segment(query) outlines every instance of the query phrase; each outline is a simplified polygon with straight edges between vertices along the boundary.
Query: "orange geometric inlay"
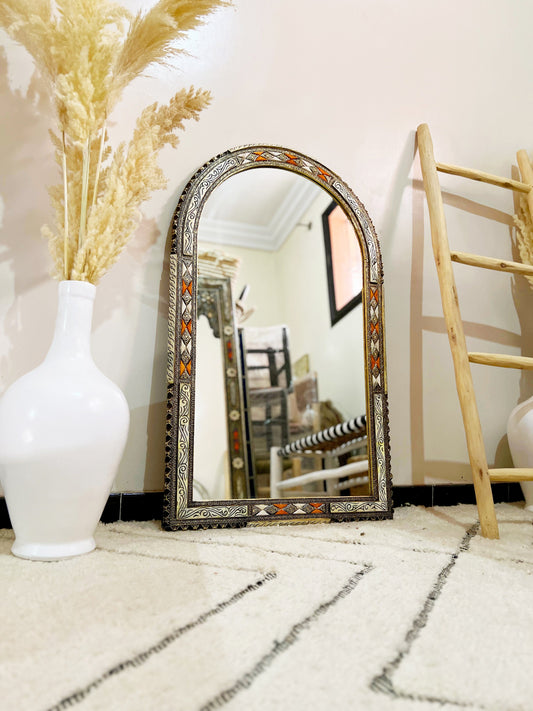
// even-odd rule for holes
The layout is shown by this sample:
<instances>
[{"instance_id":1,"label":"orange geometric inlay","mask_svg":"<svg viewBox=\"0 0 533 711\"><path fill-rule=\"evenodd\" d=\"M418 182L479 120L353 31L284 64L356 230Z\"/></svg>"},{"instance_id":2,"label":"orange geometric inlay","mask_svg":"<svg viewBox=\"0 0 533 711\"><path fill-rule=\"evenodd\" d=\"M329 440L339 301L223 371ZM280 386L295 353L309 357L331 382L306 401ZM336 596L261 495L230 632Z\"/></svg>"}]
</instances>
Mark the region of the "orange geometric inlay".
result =
<instances>
[{"instance_id":1,"label":"orange geometric inlay","mask_svg":"<svg viewBox=\"0 0 533 711\"><path fill-rule=\"evenodd\" d=\"M233 433L233 450L238 453L240 450L240 442L238 430L234 430Z\"/></svg>"},{"instance_id":2,"label":"orange geometric inlay","mask_svg":"<svg viewBox=\"0 0 533 711\"><path fill-rule=\"evenodd\" d=\"M181 326L181 334L183 334L185 330L189 330L188 331L190 335L192 328L192 321L187 322L187 323L183 320L182 319Z\"/></svg>"},{"instance_id":3,"label":"orange geometric inlay","mask_svg":"<svg viewBox=\"0 0 533 711\"><path fill-rule=\"evenodd\" d=\"M376 289L374 290L370 289L370 295L371 299L373 298L377 301L375 302L379 302L378 294L378 290Z\"/></svg>"},{"instance_id":4,"label":"orange geometric inlay","mask_svg":"<svg viewBox=\"0 0 533 711\"><path fill-rule=\"evenodd\" d=\"M191 374L191 362L189 362L186 366L183 361L180 361L180 377L186 370L189 375Z\"/></svg>"},{"instance_id":5,"label":"orange geometric inlay","mask_svg":"<svg viewBox=\"0 0 533 711\"><path fill-rule=\"evenodd\" d=\"M327 178L331 177L330 176L328 173L319 168L318 171L318 177L327 182Z\"/></svg>"},{"instance_id":6,"label":"orange geometric inlay","mask_svg":"<svg viewBox=\"0 0 533 711\"><path fill-rule=\"evenodd\" d=\"M288 159L287 163L288 162L290 164L297 165L296 158L297 157L289 153L285 153L285 154Z\"/></svg>"},{"instance_id":7,"label":"orange geometric inlay","mask_svg":"<svg viewBox=\"0 0 533 711\"><path fill-rule=\"evenodd\" d=\"M287 514L287 511L284 510L287 505L288 504L274 504L275 507L278 508L278 511L276 511L276 515L285 514Z\"/></svg>"},{"instance_id":8,"label":"orange geometric inlay","mask_svg":"<svg viewBox=\"0 0 533 711\"><path fill-rule=\"evenodd\" d=\"M257 151L253 153L257 156L256 161L263 161L268 159L264 157L263 156L263 151Z\"/></svg>"},{"instance_id":9,"label":"orange geometric inlay","mask_svg":"<svg viewBox=\"0 0 533 711\"><path fill-rule=\"evenodd\" d=\"M314 508L312 510L310 513L323 513L320 503L311 503L309 505Z\"/></svg>"},{"instance_id":10,"label":"orange geometric inlay","mask_svg":"<svg viewBox=\"0 0 533 711\"><path fill-rule=\"evenodd\" d=\"M379 355L376 359L374 356L371 356L371 368L373 369L377 366L378 370L380 367L380 359Z\"/></svg>"},{"instance_id":11,"label":"orange geometric inlay","mask_svg":"<svg viewBox=\"0 0 533 711\"><path fill-rule=\"evenodd\" d=\"M183 279L182 281L182 296L187 290L192 296L192 283L191 281L188 285Z\"/></svg>"},{"instance_id":12,"label":"orange geometric inlay","mask_svg":"<svg viewBox=\"0 0 533 711\"><path fill-rule=\"evenodd\" d=\"M371 323L371 333L376 332L379 334L379 323L373 324L375 323Z\"/></svg>"},{"instance_id":13,"label":"orange geometric inlay","mask_svg":"<svg viewBox=\"0 0 533 711\"><path fill-rule=\"evenodd\" d=\"M233 359L232 341L227 341L227 355L229 360L232 361Z\"/></svg>"}]
</instances>

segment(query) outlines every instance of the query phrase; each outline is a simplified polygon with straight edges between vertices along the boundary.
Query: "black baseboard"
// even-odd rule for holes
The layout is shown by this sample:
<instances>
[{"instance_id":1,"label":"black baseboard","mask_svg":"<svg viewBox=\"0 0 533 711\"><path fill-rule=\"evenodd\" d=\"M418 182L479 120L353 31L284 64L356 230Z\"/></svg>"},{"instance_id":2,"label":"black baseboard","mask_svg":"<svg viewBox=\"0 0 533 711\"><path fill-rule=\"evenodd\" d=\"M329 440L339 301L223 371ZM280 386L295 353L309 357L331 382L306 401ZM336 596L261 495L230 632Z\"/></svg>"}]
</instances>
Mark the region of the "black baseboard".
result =
<instances>
[{"instance_id":1,"label":"black baseboard","mask_svg":"<svg viewBox=\"0 0 533 711\"><path fill-rule=\"evenodd\" d=\"M438 484L440 485L398 486L393 486L393 498L394 508L410 505L419 505L427 507L438 506L452 506L460 504L476 504L474 488L473 484ZM493 483L492 488L493 499L495 503L506 503L524 501L524 497L520 485L516 483Z\"/></svg>"},{"instance_id":2,"label":"black baseboard","mask_svg":"<svg viewBox=\"0 0 533 711\"><path fill-rule=\"evenodd\" d=\"M476 504L473 484L444 485L393 486L393 500L395 508L411 505L418 505L427 507L438 506L451 506L459 504ZM138 521L161 520L163 501L163 492L141 492L139 493L114 493L110 495L101 517L102 523L110 523L118 521ZM492 484L494 503L516 502L524 500L520 485L516 483L507 484L503 483ZM12 528L5 500L0 496L0 528Z\"/></svg>"},{"instance_id":3,"label":"black baseboard","mask_svg":"<svg viewBox=\"0 0 533 711\"><path fill-rule=\"evenodd\" d=\"M104 523L110 523L118 521L137 521L160 520L162 515L163 499L163 492L142 492L138 493L112 493L109 497L100 520ZM0 496L0 528L12 528L5 500Z\"/></svg>"}]
</instances>

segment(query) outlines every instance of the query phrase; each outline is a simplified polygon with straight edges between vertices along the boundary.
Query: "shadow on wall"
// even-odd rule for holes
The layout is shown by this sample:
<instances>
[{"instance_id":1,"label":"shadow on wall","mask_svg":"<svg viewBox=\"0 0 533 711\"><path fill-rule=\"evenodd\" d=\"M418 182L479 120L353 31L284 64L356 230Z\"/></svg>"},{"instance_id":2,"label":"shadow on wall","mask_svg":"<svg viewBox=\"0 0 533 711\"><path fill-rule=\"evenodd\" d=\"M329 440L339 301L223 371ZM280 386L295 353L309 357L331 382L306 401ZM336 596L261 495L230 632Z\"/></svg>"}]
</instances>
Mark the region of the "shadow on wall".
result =
<instances>
[{"instance_id":1,"label":"shadow on wall","mask_svg":"<svg viewBox=\"0 0 533 711\"><path fill-rule=\"evenodd\" d=\"M143 218L130 242L109 275L105 275L98 287L98 297L99 307L95 308L95 328L104 321L110 318L115 310L120 311L120 323L126 324L130 336L123 367L127 374L121 386L128 400L128 394L142 391L138 381L139 377L151 378L150 399L139 407L132 406L133 396L130 403L130 428L124 455L116 477L117 490L124 491L139 490L139 483L132 485L131 473L140 469L141 457L145 458L143 491L162 491L164 481L164 446L166 403L166 369L168 293L168 259L169 247L160 245L161 232L155 219ZM147 332L154 333L147 320L156 319L154 344L147 336ZM165 261L161 272L160 252L165 248Z\"/></svg>"},{"instance_id":2,"label":"shadow on wall","mask_svg":"<svg viewBox=\"0 0 533 711\"><path fill-rule=\"evenodd\" d=\"M425 195L420 166L416 156L418 148L415 139L414 162L414 178L412 182L412 241L410 361L411 441L413 484L424 484L426 474L431 473L432 479L462 483L472 481L468 462L430 461L426 459L424 448L423 399L423 369L419 366L423 361L423 335L425 331L447 334L446 325L443 317L424 316L423 311L423 272L425 239L431 252L430 236L425 234L424 225ZM533 322L530 317L531 291L524 278L516 277L513 286L513 296L521 328L520 333L470 321L463 321L465 336L488 341L497 344L520 348L523 355L530 355L533 351ZM513 259L520 261L514 237L513 215L501 211L462 197L442 191L444 204L483 218L508 226L510 242L513 246ZM504 467L512 465L506 434L497 445L494 464L489 462L489 466ZM520 402L533 393L533 372L522 371L520 386Z\"/></svg>"},{"instance_id":3,"label":"shadow on wall","mask_svg":"<svg viewBox=\"0 0 533 711\"><path fill-rule=\"evenodd\" d=\"M40 290L38 298L22 298L49 281L49 257L46 243L40 236L41 224L51 218L51 211L45 186L53 174L53 158L48 135L49 121L47 117L51 111L49 97L34 75L29 84L26 95L10 88L8 81L8 65L5 51L0 49L0 140L1 152L0 195L4 204L3 222L0 228L0 265L3 286L1 295L4 313L0 369L4 387L38 363L42 357L39 335L33 333L35 321L53 323L53 315L48 320L47 313L54 309L54 289ZM12 288L8 286L11 278Z\"/></svg>"},{"instance_id":4,"label":"shadow on wall","mask_svg":"<svg viewBox=\"0 0 533 711\"><path fill-rule=\"evenodd\" d=\"M166 419L167 406L166 375L168 339L169 272L171 243L170 236L167 236L164 251L164 261L159 282L157 322L155 337L154 361L153 365L150 398L150 403L146 425L147 437L147 445L144 484L144 491L161 491L164 487ZM171 201L173 205L175 201L173 197Z\"/></svg>"},{"instance_id":5,"label":"shadow on wall","mask_svg":"<svg viewBox=\"0 0 533 711\"><path fill-rule=\"evenodd\" d=\"M144 491L160 491L164 489L165 449L167 401L168 324L170 259L172 232L172 219L180 197L188 179L171 191L162 213L167 216L169 227L165 236L163 266L157 265L160 270L160 280L152 279L145 281L147 295L152 290L151 302L157 305L157 318L155 334L155 343L149 406L147 414L146 427L147 443L144 482Z\"/></svg>"},{"instance_id":6,"label":"shadow on wall","mask_svg":"<svg viewBox=\"0 0 533 711\"><path fill-rule=\"evenodd\" d=\"M141 317L138 319L130 349L132 359L137 354L149 352L151 357L151 378L149 402L145 405L132 409L129 437L124 458L117 476L118 482L122 478L121 473L128 477L128 468L139 469L139 462L136 458L140 451L139 442L146 442L143 485L142 490L146 492L162 491L164 487L164 469L167 401L166 376L168 341L169 270L171 241L169 229L163 244L159 243L162 235L154 220L144 220L128 249L128 257L119 267L123 269L131 260L129 256L144 264L142 279L137 279L135 298L145 309L151 318L156 318L154 347L147 350L146 335ZM169 225L181 191L181 185L176 193L172 193L161 213L167 216ZM132 384L139 372L146 372L148 378L148 369L130 368ZM164 256L161 264L161 252Z\"/></svg>"}]
</instances>

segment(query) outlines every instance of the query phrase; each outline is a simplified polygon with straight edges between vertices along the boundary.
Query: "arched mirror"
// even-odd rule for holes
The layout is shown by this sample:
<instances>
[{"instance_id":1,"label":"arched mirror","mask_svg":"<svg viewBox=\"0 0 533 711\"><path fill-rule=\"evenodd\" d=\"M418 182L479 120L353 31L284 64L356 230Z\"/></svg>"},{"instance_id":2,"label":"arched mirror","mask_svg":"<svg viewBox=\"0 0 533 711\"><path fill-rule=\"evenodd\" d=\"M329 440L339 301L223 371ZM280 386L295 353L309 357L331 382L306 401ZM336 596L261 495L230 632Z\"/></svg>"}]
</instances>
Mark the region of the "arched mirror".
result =
<instances>
[{"instance_id":1,"label":"arched mirror","mask_svg":"<svg viewBox=\"0 0 533 711\"><path fill-rule=\"evenodd\" d=\"M340 178L320 163L296 151L270 146L245 146L215 157L195 174L182 193L171 226L168 386L164 527L168 529L381 518L392 517L387 395L383 323L383 272L377 235L363 205Z\"/></svg>"}]
</instances>

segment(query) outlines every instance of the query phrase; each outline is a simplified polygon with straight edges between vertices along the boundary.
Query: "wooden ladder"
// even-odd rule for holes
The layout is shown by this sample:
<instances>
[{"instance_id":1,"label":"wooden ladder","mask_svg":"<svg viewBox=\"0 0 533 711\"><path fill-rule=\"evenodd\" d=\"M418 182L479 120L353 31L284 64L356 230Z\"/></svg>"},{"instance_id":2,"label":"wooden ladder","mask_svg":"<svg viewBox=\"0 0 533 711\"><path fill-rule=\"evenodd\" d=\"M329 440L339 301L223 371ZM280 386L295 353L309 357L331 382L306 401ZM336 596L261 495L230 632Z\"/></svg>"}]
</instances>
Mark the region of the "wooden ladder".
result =
<instances>
[{"instance_id":1,"label":"wooden ladder","mask_svg":"<svg viewBox=\"0 0 533 711\"><path fill-rule=\"evenodd\" d=\"M475 170L435 162L431 136L428 125L422 123L417 130L418 146L430 220L433 250L439 281L442 304L454 366L456 385L461 408L482 536L489 538L499 538L499 534L491 487L491 482L513 482L533 480L533 469L488 469L487 461L471 372L470 363L521 369L533 369L533 358L487 353L468 352L461 317L452 262L488 269L518 274L533 276L533 266L466 253L450 251L438 171L480 181L527 194L528 208L533 215L533 168L525 150L520 150L517 155L522 182L499 177Z\"/></svg>"}]
</instances>

